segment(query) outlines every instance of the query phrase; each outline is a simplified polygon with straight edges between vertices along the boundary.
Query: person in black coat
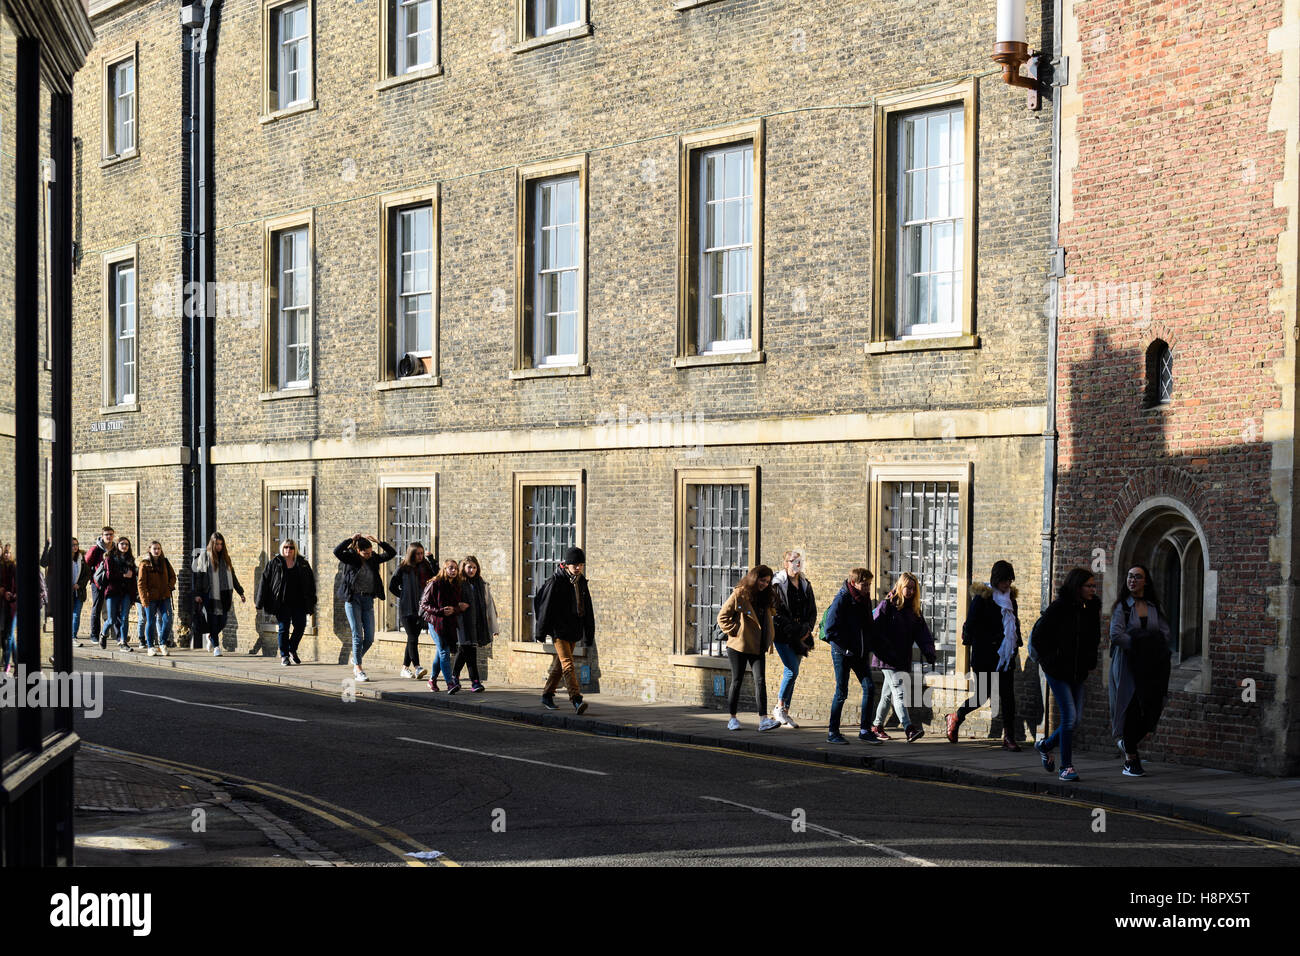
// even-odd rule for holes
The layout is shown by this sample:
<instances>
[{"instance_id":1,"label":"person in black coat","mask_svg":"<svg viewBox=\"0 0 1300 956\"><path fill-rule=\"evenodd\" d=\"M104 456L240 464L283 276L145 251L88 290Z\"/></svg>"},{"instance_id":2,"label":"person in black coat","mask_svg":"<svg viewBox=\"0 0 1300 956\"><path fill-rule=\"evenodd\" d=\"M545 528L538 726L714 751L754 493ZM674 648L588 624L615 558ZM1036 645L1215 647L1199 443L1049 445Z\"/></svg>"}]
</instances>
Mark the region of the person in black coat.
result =
<instances>
[{"instance_id":1,"label":"person in black coat","mask_svg":"<svg viewBox=\"0 0 1300 956\"><path fill-rule=\"evenodd\" d=\"M307 614L316 614L317 594L315 576L306 558L299 554L295 540L287 539L281 544L280 554L267 563L261 578L256 606L277 619L278 647L282 667L301 663L297 651L305 629Z\"/></svg>"},{"instance_id":2,"label":"person in black coat","mask_svg":"<svg viewBox=\"0 0 1300 956\"><path fill-rule=\"evenodd\" d=\"M973 673L974 685L966 702L946 717L947 740L956 744L960 725L969 713L982 705L991 693L995 672L1003 727L1002 749L1019 752L1016 704L1014 692L1017 650L1022 644L1013 566L1003 559L993 564L989 584L973 583L968 614L962 629L962 641L969 649L969 671Z\"/></svg>"},{"instance_id":3,"label":"person in black coat","mask_svg":"<svg viewBox=\"0 0 1300 956\"><path fill-rule=\"evenodd\" d=\"M344 602L345 613L351 629L354 679L360 682L369 680L362 667L364 653L373 645L375 631L374 599L383 599L384 592L382 564L397 555L395 549L386 542L358 533L340 542L332 552L340 562L340 571L335 595ZM375 554L374 545L378 545L380 553Z\"/></svg>"},{"instance_id":4,"label":"person in black coat","mask_svg":"<svg viewBox=\"0 0 1300 956\"><path fill-rule=\"evenodd\" d=\"M841 715L847 696L850 673L858 680L862 692L860 716L859 741L879 746L880 742L869 729L871 699L874 689L871 675L870 660L873 647L874 625L870 595L872 573L864 568L854 568L829 605L823 622L824 632L823 637L831 646L832 667L835 677L835 688L831 704L827 738L829 743L842 744L848 743L840 732Z\"/></svg>"},{"instance_id":5,"label":"person in black coat","mask_svg":"<svg viewBox=\"0 0 1300 956\"><path fill-rule=\"evenodd\" d=\"M1155 730L1163 709L1171 671L1170 628L1154 590L1148 569L1142 565L1135 565L1128 570L1123 587L1113 608L1109 631L1111 654L1109 690L1113 734L1124 757L1123 775L1145 776L1139 753L1139 745L1146 736Z\"/></svg>"},{"instance_id":6,"label":"person in black coat","mask_svg":"<svg viewBox=\"0 0 1300 956\"><path fill-rule=\"evenodd\" d=\"M585 713L587 706L582 697L573 658L574 646L580 643L589 646L594 643L594 619L591 598L585 576L585 553L581 548L573 547L566 552L559 568L539 589L533 598L535 616L534 639L543 642L548 636L553 637L556 655L551 664L542 694L542 704L548 709L556 709L554 693L563 678L572 705L578 715Z\"/></svg>"},{"instance_id":7,"label":"person in black coat","mask_svg":"<svg viewBox=\"0 0 1300 956\"><path fill-rule=\"evenodd\" d=\"M1086 569L1076 567L1069 572L1056 599L1044 612L1031 633L1031 656L1037 661L1058 704L1061 719L1051 736L1034 744L1045 769L1051 772L1055 769L1050 753L1060 743L1062 766L1059 779L1070 781L1079 779L1072 765L1071 743L1072 733L1079 720L1084 694L1084 683L1089 673L1096 667L1100 640L1100 600L1096 597L1096 578Z\"/></svg>"},{"instance_id":8,"label":"person in black coat","mask_svg":"<svg viewBox=\"0 0 1300 956\"><path fill-rule=\"evenodd\" d=\"M420 613L420 602L425 586L437 573L422 544L413 541L408 547L406 555L393 574L388 585L389 592L397 598L397 618L407 635L407 642L400 676L409 679L422 679L428 672L420 665L418 643L420 634L424 631L425 623Z\"/></svg>"}]
</instances>

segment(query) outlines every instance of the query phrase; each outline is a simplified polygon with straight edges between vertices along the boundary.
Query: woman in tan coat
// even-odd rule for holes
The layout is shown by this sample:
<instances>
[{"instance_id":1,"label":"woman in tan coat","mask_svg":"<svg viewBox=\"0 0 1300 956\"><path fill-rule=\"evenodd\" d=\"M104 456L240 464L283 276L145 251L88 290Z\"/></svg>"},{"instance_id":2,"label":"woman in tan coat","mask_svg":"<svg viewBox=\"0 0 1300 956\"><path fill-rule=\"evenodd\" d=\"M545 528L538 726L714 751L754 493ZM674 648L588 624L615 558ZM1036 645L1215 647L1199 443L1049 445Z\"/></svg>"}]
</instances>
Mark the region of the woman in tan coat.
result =
<instances>
[{"instance_id":1,"label":"woman in tan coat","mask_svg":"<svg viewBox=\"0 0 1300 956\"><path fill-rule=\"evenodd\" d=\"M155 540L150 542L147 556L140 562L138 570L138 595L142 611L139 634L149 656L167 656L166 637L173 613L172 598L177 582L175 571L166 557L159 541Z\"/></svg>"},{"instance_id":2,"label":"woman in tan coat","mask_svg":"<svg viewBox=\"0 0 1300 956\"><path fill-rule=\"evenodd\" d=\"M773 571L764 564L749 570L719 611L717 622L719 629L728 636L727 650L732 676L728 702L731 715L728 730L738 730L742 726L736 716L745 667L749 667L753 677L760 731L768 731L781 725L767 714L764 656L772 646L774 638L773 607L771 583Z\"/></svg>"}]
</instances>

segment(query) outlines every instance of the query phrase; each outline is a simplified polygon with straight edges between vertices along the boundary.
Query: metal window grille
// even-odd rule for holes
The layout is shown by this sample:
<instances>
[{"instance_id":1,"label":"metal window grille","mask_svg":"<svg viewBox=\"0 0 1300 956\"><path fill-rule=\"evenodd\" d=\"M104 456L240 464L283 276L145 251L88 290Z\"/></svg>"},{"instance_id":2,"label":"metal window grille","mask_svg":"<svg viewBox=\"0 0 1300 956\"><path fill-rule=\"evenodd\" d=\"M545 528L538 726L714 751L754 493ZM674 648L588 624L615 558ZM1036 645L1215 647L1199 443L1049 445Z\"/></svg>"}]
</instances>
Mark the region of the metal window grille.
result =
<instances>
[{"instance_id":1,"label":"metal window grille","mask_svg":"<svg viewBox=\"0 0 1300 956\"><path fill-rule=\"evenodd\" d=\"M696 485L688 495L687 534L687 643L686 652L712 656L725 656L726 637L717 626L718 613L733 589L748 570L750 548L749 533L749 487L743 484Z\"/></svg>"},{"instance_id":2,"label":"metal window grille","mask_svg":"<svg viewBox=\"0 0 1300 956\"><path fill-rule=\"evenodd\" d=\"M959 327L962 317L965 146L964 141L964 109L955 107L903 116L898 143L898 295L899 299L897 331L900 336L938 334Z\"/></svg>"},{"instance_id":3,"label":"metal window grille","mask_svg":"<svg viewBox=\"0 0 1300 956\"><path fill-rule=\"evenodd\" d=\"M947 674L955 672L956 656L960 513L959 485L954 482L897 482L891 488L887 536L890 583L895 583L902 572L907 571L917 576L922 586L922 610L936 644L936 671Z\"/></svg>"},{"instance_id":4,"label":"metal window grille","mask_svg":"<svg viewBox=\"0 0 1300 956\"><path fill-rule=\"evenodd\" d=\"M751 348L753 232L753 143L743 143L701 152L697 171L700 199L698 227L700 231L698 347L700 352L736 351Z\"/></svg>"},{"instance_id":5,"label":"metal window grille","mask_svg":"<svg viewBox=\"0 0 1300 956\"><path fill-rule=\"evenodd\" d=\"M534 620L532 597L540 586L552 575L567 549L575 545L577 516L576 512L577 490L574 485L537 485L526 488L523 499L524 542L523 591L524 596L523 633L525 640L531 636Z\"/></svg>"},{"instance_id":6,"label":"metal window grille","mask_svg":"<svg viewBox=\"0 0 1300 956\"><path fill-rule=\"evenodd\" d=\"M1171 401L1174 387L1173 374L1173 359L1172 350L1167 347L1160 352L1158 368L1158 399L1160 403L1167 403Z\"/></svg>"},{"instance_id":7,"label":"metal window grille","mask_svg":"<svg viewBox=\"0 0 1300 956\"><path fill-rule=\"evenodd\" d=\"M272 555L279 553L282 541L292 539L297 543L298 554L305 557L310 554L308 511L308 492L304 490L285 490L276 492L274 496L274 510L272 527L274 535L270 551Z\"/></svg>"},{"instance_id":8,"label":"metal window grille","mask_svg":"<svg viewBox=\"0 0 1300 956\"><path fill-rule=\"evenodd\" d=\"M425 547L426 553L430 553L433 546L432 535L431 506L432 502L431 489L427 487L401 487L387 489L387 529L386 538L393 544L398 556L397 561L404 560L408 547L413 543L419 543ZM396 610L397 599L389 593L386 602L387 617L386 626L395 629L399 627Z\"/></svg>"}]
</instances>

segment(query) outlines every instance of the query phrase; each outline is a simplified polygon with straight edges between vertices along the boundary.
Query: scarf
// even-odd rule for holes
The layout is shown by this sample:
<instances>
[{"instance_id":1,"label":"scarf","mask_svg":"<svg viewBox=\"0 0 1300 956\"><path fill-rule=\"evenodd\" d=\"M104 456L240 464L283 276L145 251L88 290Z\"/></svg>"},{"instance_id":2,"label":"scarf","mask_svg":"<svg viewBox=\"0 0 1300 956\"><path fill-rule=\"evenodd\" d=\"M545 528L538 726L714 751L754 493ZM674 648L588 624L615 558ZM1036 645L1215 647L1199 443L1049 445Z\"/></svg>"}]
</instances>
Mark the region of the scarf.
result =
<instances>
[{"instance_id":1,"label":"scarf","mask_svg":"<svg viewBox=\"0 0 1300 956\"><path fill-rule=\"evenodd\" d=\"M209 578L209 594L217 598L224 592L233 591L233 585L231 581L230 568L226 566L224 562L217 562L215 569L212 565L209 552L205 550L195 561L192 567L193 572L207 574Z\"/></svg>"},{"instance_id":2,"label":"scarf","mask_svg":"<svg viewBox=\"0 0 1300 956\"><path fill-rule=\"evenodd\" d=\"M999 648L998 657L998 670L1003 671L1007 670L1015 654L1016 648L1016 619L1009 590L1006 594L993 587L993 599L996 605L1001 608L1004 638Z\"/></svg>"}]
</instances>

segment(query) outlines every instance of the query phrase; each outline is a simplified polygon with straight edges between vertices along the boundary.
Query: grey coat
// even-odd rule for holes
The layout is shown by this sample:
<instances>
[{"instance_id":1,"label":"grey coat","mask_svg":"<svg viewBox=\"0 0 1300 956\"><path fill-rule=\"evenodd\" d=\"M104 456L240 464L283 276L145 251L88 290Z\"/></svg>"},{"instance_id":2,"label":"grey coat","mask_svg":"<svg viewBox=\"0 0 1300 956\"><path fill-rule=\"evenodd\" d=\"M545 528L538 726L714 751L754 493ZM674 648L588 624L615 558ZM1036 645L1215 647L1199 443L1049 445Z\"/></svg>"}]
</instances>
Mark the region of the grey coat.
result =
<instances>
[{"instance_id":1,"label":"grey coat","mask_svg":"<svg viewBox=\"0 0 1300 956\"><path fill-rule=\"evenodd\" d=\"M1134 637L1149 639L1157 633L1167 648L1170 637L1170 628L1154 604L1147 602L1148 614L1147 633L1143 636L1140 619L1135 610L1135 601L1131 596L1113 610L1109 632L1111 647L1109 698L1112 723L1112 736L1118 739L1123 735L1126 718L1131 707L1138 703L1140 689L1146 691L1141 698L1147 702L1146 710L1154 710L1144 721L1148 732L1154 728L1160 712L1160 706L1153 706L1157 698L1161 700L1167 687L1167 666L1165 670L1165 688L1140 688L1132 659Z\"/></svg>"}]
</instances>

